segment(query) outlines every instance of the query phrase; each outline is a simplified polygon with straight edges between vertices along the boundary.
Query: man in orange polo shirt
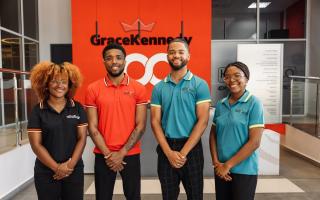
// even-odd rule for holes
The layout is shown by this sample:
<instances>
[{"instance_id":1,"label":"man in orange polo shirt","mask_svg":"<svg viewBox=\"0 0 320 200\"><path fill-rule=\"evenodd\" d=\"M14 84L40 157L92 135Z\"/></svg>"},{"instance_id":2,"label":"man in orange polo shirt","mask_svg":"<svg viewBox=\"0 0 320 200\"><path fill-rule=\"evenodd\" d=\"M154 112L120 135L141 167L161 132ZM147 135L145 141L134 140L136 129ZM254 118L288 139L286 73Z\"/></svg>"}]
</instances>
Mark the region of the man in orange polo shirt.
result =
<instances>
[{"instance_id":1,"label":"man in orange polo shirt","mask_svg":"<svg viewBox=\"0 0 320 200\"><path fill-rule=\"evenodd\" d=\"M148 99L145 87L138 82L132 79L124 72L126 52L124 48L120 45L113 43L105 47L102 53L107 74L104 78L91 83L88 87L85 99L85 104L87 111L90 135L96 147L94 148L95 158L95 178L96 200L112 200L114 186L117 172L121 175L123 183L123 188L126 198L131 200L140 199L141 182L140 161L140 139L145 131Z\"/></svg>"}]
</instances>

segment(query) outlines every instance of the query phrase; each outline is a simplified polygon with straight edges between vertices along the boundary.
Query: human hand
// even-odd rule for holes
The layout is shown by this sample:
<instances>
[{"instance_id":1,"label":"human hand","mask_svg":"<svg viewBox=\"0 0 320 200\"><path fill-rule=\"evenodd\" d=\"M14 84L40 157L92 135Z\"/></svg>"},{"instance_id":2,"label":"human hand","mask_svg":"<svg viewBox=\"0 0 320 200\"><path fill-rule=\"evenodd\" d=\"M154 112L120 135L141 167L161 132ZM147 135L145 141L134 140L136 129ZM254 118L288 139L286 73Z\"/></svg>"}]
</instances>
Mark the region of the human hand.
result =
<instances>
[{"instance_id":1,"label":"human hand","mask_svg":"<svg viewBox=\"0 0 320 200\"><path fill-rule=\"evenodd\" d=\"M127 155L124 152L120 151L117 152L111 152L104 157L105 159L106 164L111 170L116 171L121 171L124 167L123 165L127 164L123 161L125 155Z\"/></svg>"},{"instance_id":2,"label":"human hand","mask_svg":"<svg viewBox=\"0 0 320 200\"><path fill-rule=\"evenodd\" d=\"M230 167L224 163L216 162L218 163L214 163L214 167L215 173L218 177L226 181L232 181L232 177L230 175Z\"/></svg>"},{"instance_id":3,"label":"human hand","mask_svg":"<svg viewBox=\"0 0 320 200\"><path fill-rule=\"evenodd\" d=\"M60 180L69 176L73 171L73 169L68 167L68 165L71 160L70 158L69 160L63 163L59 164L56 170L55 171L55 175L54 173L53 177L55 180Z\"/></svg>"},{"instance_id":4,"label":"human hand","mask_svg":"<svg viewBox=\"0 0 320 200\"><path fill-rule=\"evenodd\" d=\"M177 151L170 151L167 157L172 167L177 168L181 168L185 164L187 159L184 155Z\"/></svg>"},{"instance_id":5,"label":"human hand","mask_svg":"<svg viewBox=\"0 0 320 200\"><path fill-rule=\"evenodd\" d=\"M119 172L123 170L125 166L125 164L122 164L122 163L118 165L115 165L109 169L115 172Z\"/></svg>"}]
</instances>

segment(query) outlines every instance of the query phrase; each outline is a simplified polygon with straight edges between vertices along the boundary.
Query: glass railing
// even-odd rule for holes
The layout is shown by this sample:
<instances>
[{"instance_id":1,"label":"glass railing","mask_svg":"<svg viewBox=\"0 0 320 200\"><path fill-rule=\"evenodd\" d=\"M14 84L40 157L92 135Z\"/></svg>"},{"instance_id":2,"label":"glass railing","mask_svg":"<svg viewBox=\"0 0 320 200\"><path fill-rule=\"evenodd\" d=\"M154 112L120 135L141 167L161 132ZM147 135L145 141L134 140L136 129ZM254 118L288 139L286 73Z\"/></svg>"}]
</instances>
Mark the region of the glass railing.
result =
<instances>
[{"instance_id":1,"label":"glass railing","mask_svg":"<svg viewBox=\"0 0 320 200\"><path fill-rule=\"evenodd\" d=\"M29 72L14 70L10 69L0 68L0 153L11 149L28 141L27 132L27 120L32 108L37 102L37 97L33 92L30 87Z\"/></svg>"},{"instance_id":2,"label":"glass railing","mask_svg":"<svg viewBox=\"0 0 320 200\"><path fill-rule=\"evenodd\" d=\"M291 80L290 88L290 115L289 122L292 126L318 138L320 137L319 120L319 91L320 77L315 77L293 76L289 76Z\"/></svg>"}]
</instances>

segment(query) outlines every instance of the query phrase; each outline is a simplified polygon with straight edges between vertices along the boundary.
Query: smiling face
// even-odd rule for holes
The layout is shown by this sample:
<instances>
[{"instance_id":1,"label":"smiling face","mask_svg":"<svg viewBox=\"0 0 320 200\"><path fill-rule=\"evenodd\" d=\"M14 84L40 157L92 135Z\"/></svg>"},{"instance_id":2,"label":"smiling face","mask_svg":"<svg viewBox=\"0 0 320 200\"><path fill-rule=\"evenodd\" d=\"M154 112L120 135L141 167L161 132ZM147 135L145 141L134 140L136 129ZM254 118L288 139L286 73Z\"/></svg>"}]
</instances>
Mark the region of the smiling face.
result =
<instances>
[{"instance_id":1,"label":"smiling face","mask_svg":"<svg viewBox=\"0 0 320 200\"><path fill-rule=\"evenodd\" d=\"M111 49L107 51L106 52L104 56L104 64L107 71L109 75L113 77L117 77L121 75L124 71L125 66L126 62L125 61L125 57L121 50L117 49Z\"/></svg>"},{"instance_id":2,"label":"smiling face","mask_svg":"<svg viewBox=\"0 0 320 200\"><path fill-rule=\"evenodd\" d=\"M58 98L64 98L69 90L69 82L68 75L64 74L58 74L54 76L50 82L49 80L48 88L49 92L49 96L51 97Z\"/></svg>"},{"instance_id":3,"label":"smiling face","mask_svg":"<svg viewBox=\"0 0 320 200\"><path fill-rule=\"evenodd\" d=\"M248 80L245 76L244 72L238 68L234 66L230 66L232 67L228 67L227 71L225 72L224 81L227 87L229 88L231 95L241 95L244 91L246 87Z\"/></svg>"},{"instance_id":4,"label":"smiling face","mask_svg":"<svg viewBox=\"0 0 320 200\"><path fill-rule=\"evenodd\" d=\"M176 71L186 66L189 61L190 57L189 51L188 50L185 45L181 42L173 42L169 45L168 50L167 59L172 69L172 70L176 70Z\"/></svg>"}]
</instances>

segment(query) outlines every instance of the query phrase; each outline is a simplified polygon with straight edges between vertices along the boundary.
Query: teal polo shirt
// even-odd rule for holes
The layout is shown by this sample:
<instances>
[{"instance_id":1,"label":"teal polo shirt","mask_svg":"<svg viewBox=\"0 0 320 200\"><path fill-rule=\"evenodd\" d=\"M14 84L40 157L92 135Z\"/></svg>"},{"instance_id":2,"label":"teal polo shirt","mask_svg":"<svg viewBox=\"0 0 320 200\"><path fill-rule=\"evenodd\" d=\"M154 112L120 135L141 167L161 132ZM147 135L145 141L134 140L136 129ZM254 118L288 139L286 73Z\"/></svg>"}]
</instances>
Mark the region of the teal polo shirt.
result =
<instances>
[{"instance_id":1,"label":"teal polo shirt","mask_svg":"<svg viewBox=\"0 0 320 200\"><path fill-rule=\"evenodd\" d=\"M230 159L234 155L235 155L249 139L249 129L257 127L264 127L264 121L263 106L259 99L254 96L247 90L238 101L231 105L229 103L229 96L221 100L217 103L215 112L213 120L213 123L216 127L217 148L218 156L219 161L223 163ZM256 151L246 159L241 162L230 170L232 173L252 175L258 175L258 152Z\"/></svg>"},{"instance_id":2,"label":"teal polo shirt","mask_svg":"<svg viewBox=\"0 0 320 200\"><path fill-rule=\"evenodd\" d=\"M196 105L207 102L211 102L211 98L209 88L206 82L202 79L194 75L188 70L188 71L181 81L177 84L172 81L170 74L163 80L154 86L152 93L151 106L156 107L161 107L162 117L161 121L162 127L166 137L171 138L187 138L189 137L194 126L197 121L196 110Z\"/></svg>"}]
</instances>

